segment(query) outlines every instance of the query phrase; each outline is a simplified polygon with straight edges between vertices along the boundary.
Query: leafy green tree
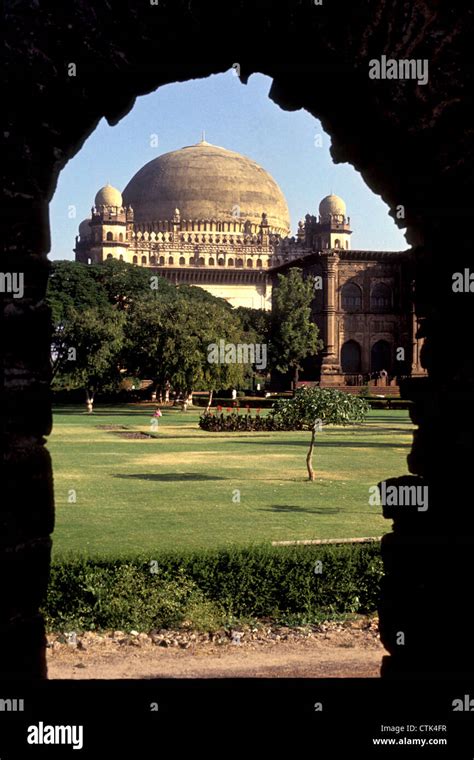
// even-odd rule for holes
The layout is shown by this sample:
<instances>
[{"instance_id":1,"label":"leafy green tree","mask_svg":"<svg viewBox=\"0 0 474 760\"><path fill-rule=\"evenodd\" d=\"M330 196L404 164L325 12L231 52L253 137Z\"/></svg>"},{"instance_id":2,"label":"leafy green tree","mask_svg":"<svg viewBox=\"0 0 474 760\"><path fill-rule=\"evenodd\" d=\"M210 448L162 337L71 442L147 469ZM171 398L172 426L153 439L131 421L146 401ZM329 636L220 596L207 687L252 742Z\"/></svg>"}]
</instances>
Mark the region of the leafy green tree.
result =
<instances>
[{"instance_id":1,"label":"leafy green tree","mask_svg":"<svg viewBox=\"0 0 474 760\"><path fill-rule=\"evenodd\" d=\"M132 303L141 300L148 300L154 297L161 297L176 290L174 285L158 275L153 270L138 266L114 259L111 259L90 267L92 277L106 293L110 303L120 309L128 309Z\"/></svg>"},{"instance_id":2,"label":"leafy green tree","mask_svg":"<svg viewBox=\"0 0 474 760\"><path fill-rule=\"evenodd\" d=\"M248 307L239 306L232 311L240 320L244 331L254 336L257 342L266 343L270 340L272 321L271 313L263 309L255 309Z\"/></svg>"},{"instance_id":3,"label":"leafy green tree","mask_svg":"<svg viewBox=\"0 0 474 760\"><path fill-rule=\"evenodd\" d=\"M233 312L240 320L245 336L243 342L250 343L259 344L265 348L267 359L269 363L268 355L270 348L270 342L272 322L271 312L260 309L255 309L243 306L234 308ZM264 382L270 369L269 367L262 368L254 364L246 376L245 385L252 386L258 382Z\"/></svg>"},{"instance_id":4,"label":"leafy green tree","mask_svg":"<svg viewBox=\"0 0 474 760\"><path fill-rule=\"evenodd\" d=\"M239 346L237 344L246 345L254 343L257 336L242 329L242 325L234 310L223 312L221 308L215 305L209 305L205 311L205 320L201 337L204 354L202 381L202 388L209 391L209 396L207 408L211 406L214 392L220 388L238 388L244 383L246 374L251 372L251 365L250 361L224 363L211 361L215 347L219 347L222 340L225 345ZM241 357L245 359L251 357Z\"/></svg>"},{"instance_id":5,"label":"leafy green tree","mask_svg":"<svg viewBox=\"0 0 474 760\"><path fill-rule=\"evenodd\" d=\"M303 279L301 270L297 268L292 268L288 275L278 275L278 285L274 288L272 296L272 331L270 356L273 367L283 373L292 372L295 386L301 369L303 360L307 357L316 355L322 347L322 343L318 337L318 329L312 320L311 305L314 295L312 278Z\"/></svg>"},{"instance_id":6,"label":"leafy green tree","mask_svg":"<svg viewBox=\"0 0 474 760\"><path fill-rule=\"evenodd\" d=\"M209 362L209 346L222 340L235 343L240 342L242 334L240 322L227 307L223 307L218 299L210 300L189 294L184 295L178 290L176 296L157 301L151 309L148 302L137 302L129 311L126 327L125 362L128 371L152 379L157 387L174 387L188 397L196 386L210 391L210 399L215 388L238 384L242 381L246 365L240 364L222 364Z\"/></svg>"},{"instance_id":7,"label":"leafy green tree","mask_svg":"<svg viewBox=\"0 0 474 760\"><path fill-rule=\"evenodd\" d=\"M74 388L83 388L86 395L86 406L88 411L92 412L95 393L100 389L108 389L117 387L120 381L119 357L123 342L123 329L125 317L123 313L107 305L80 309L69 307L66 320L63 326L61 338L62 344L66 349L56 358L55 375L55 383Z\"/></svg>"},{"instance_id":8,"label":"leafy green tree","mask_svg":"<svg viewBox=\"0 0 474 760\"><path fill-rule=\"evenodd\" d=\"M307 468L310 481L314 481L315 477L312 464L313 453L316 435L324 425L348 425L363 422L370 407L367 401L360 397L334 389L326 389L304 387L296 390L294 397L290 399L278 399L273 405L273 416L291 429L306 429L311 431L311 440L306 459Z\"/></svg>"},{"instance_id":9,"label":"leafy green tree","mask_svg":"<svg viewBox=\"0 0 474 760\"><path fill-rule=\"evenodd\" d=\"M90 266L77 262L64 260L64 261L53 261L48 282L47 301L51 309L53 326L55 327L63 325L69 308L74 307L78 309L106 305L108 300L106 291L94 277Z\"/></svg>"},{"instance_id":10,"label":"leafy green tree","mask_svg":"<svg viewBox=\"0 0 474 760\"><path fill-rule=\"evenodd\" d=\"M194 302L195 303L199 302L207 304L213 304L220 307L229 313L234 311L234 310L230 303L224 299L214 295L202 288L185 284L177 285L176 287L177 294Z\"/></svg>"}]
</instances>

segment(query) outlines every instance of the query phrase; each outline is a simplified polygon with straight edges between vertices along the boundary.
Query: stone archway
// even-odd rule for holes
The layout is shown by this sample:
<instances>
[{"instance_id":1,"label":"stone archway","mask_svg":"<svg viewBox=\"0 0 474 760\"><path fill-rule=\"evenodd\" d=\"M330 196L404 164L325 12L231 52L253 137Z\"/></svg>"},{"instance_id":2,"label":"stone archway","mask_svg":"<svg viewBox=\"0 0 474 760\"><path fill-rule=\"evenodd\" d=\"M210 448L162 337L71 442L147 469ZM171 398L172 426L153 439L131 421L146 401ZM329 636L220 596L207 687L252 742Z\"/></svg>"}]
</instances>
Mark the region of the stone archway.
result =
<instances>
[{"instance_id":1,"label":"stone archway","mask_svg":"<svg viewBox=\"0 0 474 760\"><path fill-rule=\"evenodd\" d=\"M44 440L51 430L49 386L49 316L44 300L48 271L49 232L48 208L61 168L78 150L103 116L113 125L132 108L135 98L167 83L205 76L233 68L244 84L253 72L263 72L274 80L269 96L285 110L308 109L331 135L333 160L355 164L372 191L381 195L415 247L414 270L416 308L425 342L421 360L429 376L404 382L401 393L415 402L412 418L418 427L408 461L409 470L430 487L430 509L425 513L385 514L397 529L383 539L385 574L380 610L381 636L389 654L384 661L383 676L472 673L472 644L467 626L439 631L440 601L450 598L451 608L462 609L472 571L468 558L474 543L474 513L465 509L465 494L470 488L473 363L465 348L465 332L458 327L468 321L469 298L452 293L452 273L468 268L472 260L470 241L456 220L470 218L473 211L462 203L474 175L469 131L472 120L464 95L462 47L469 33L468 10L384 0L370 0L354 14L341 14L334 4L322 9L299 0L272 15L264 2L252 8L253 26L291 59L292 51L311 50L311 64L285 64L245 63L239 22L228 25L225 47L241 53L219 55L213 25L215 10L179 0L167 7L132 1L111 13L109 3L84 1L34 14L26 2L16 3L7 18L12 90L5 97L9 117L5 129L7 141L4 272L24 276L24 299L6 292L3 331L6 353L4 365L5 427L3 534L0 557L7 583L0 631L5 673L18 678L46 676L44 626L37 610L47 585L53 518L52 471ZM428 59L435 73L424 88L411 82L375 81L368 78L368 60L388 52L400 57ZM176 49L186 50L188 60L198 61L202 50L213 49L215 63L157 64L158 39L160 60L173 60ZM450 448L438 445L447 409L450 417ZM246 3L236 0L231 11L236 22L245 15ZM350 114L364 114L364 128L356 131ZM399 631L404 631L404 647L397 644ZM447 364L446 345L455 361Z\"/></svg>"},{"instance_id":2,"label":"stone archway","mask_svg":"<svg viewBox=\"0 0 474 760\"><path fill-rule=\"evenodd\" d=\"M372 346L371 351L371 360L370 369L371 373L377 373L384 370L390 374L392 367L392 351L390 343L384 339L376 341Z\"/></svg>"},{"instance_id":3,"label":"stone archway","mask_svg":"<svg viewBox=\"0 0 474 760\"><path fill-rule=\"evenodd\" d=\"M348 340L342 345L341 352L341 369L343 374L361 373L361 346L356 340Z\"/></svg>"}]
</instances>

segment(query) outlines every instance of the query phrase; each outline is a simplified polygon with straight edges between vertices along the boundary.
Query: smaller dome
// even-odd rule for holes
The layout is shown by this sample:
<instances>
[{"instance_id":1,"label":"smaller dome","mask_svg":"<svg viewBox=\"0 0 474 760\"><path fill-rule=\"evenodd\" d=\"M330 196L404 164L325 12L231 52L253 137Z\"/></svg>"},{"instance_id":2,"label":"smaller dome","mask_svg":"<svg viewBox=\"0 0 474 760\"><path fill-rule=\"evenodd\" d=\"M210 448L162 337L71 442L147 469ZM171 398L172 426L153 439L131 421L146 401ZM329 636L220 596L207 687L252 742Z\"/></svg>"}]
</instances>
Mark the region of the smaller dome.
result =
<instances>
[{"instance_id":1,"label":"smaller dome","mask_svg":"<svg viewBox=\"0 0 474 760\"><path fill-rule=\"evenodd\" d=\"M79 228L79 235L81 240L83 240L87 239L91 237L91 230L90 223L91 219L90 218L86 218L80 223Z\"/></svg>"},{"instance_id":2,"label":"smaller dome","mask_svg":"<svg viewBox=\"0 0 474 760\"><path fill-rule=\"evenodd\" d=\"M323 220L327 220L330 215L337 215L346 216L346 206L343 200L337 195L330 194L321 200L319 207L319 214Z\"/></svg>"},{"instance_id":3,"label":"smaller dome","mask_svg":"<svg viewBox=\"0 0 474 760\"><path fill-rule=\"evenodd\" d=\"M95 197L95 206L98 207L105 205L105 206L122 207L122 196L119 190L115 188L109 184L100 189L97 193Z\"/></svg>"}]
</instances>

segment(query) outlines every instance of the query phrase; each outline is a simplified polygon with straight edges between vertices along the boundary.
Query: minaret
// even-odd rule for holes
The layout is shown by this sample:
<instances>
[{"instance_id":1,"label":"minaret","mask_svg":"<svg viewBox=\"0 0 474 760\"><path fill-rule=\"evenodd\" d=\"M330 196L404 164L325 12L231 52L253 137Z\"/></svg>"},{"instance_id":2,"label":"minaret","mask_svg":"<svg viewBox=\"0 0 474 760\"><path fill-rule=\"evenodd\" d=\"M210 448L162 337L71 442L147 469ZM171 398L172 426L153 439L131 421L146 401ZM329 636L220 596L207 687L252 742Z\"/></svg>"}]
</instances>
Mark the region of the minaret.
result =
<instances>
[{"instance_id":1,"label":"minaret","mask_svg":"<svg viewBox=\"0 0 474 760\"><path fill-rule=\"evenodd\" d=\"M128 241L127 224L133 217L133 212L123 207L122 197L119 190L108 184L97 192L91 212L91 218L88 224L81 223L79 231L80 235L79 242L76 247L76 259L85 263L99 263L107 259L119 259L127 262L129 245Z\"/></svg>"},{"instance_id":2,"label":"minaret","mask_svg":"<svg viewBox=\"0 0 474 760\"><path fill-rule=\"evenodd\" d=\"M314 227L314 241L315 247L321 250L330 249L341 249L345 250L350 249L350 238L352 231L350 228L350 217L346 217L346 207L344 201L339 196L331 194L322 199L319 205L319 220Z\"/></svg>"}]
</instances>

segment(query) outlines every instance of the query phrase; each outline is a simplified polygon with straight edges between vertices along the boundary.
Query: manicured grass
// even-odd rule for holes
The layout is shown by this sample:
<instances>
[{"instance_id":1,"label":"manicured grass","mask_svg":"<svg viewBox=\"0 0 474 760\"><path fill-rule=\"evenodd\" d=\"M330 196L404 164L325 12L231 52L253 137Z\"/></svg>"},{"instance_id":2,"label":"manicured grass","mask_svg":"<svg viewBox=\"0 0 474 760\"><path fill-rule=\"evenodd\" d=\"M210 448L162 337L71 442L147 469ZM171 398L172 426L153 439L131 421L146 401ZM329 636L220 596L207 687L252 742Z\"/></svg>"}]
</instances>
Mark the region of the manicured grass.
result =
<instances>
[{"instance_id":1,"label":"manicured grass","mask_svg":"<svg viewBox=\"0 0 474 760\"><path fill-rule=\"evenodd\" d=\"M149 433L152 406L97 407L93 415L86 415L81 407L56 408L49 448L52 455L55 479L56 519L53 550L56 557L71 554L122 556L176 549L189 550L251 544L280 540L376 536L388 531L391 524L382 518L380 508L368 505L368 488L382 478L407 473L406 457L410 450L413 427L406 411L371 411L366 423L357 426L325 428L318 436L314 459L317 478L313 484L306 480L305 458L309 439L308 432L215 434L202 431L196 425L200 412L164 409L157 438L127 439L97 426L124 425L130 431ZM76 503L70 503L72 488L76 494Z\"/></svg>"}]
</instances>

